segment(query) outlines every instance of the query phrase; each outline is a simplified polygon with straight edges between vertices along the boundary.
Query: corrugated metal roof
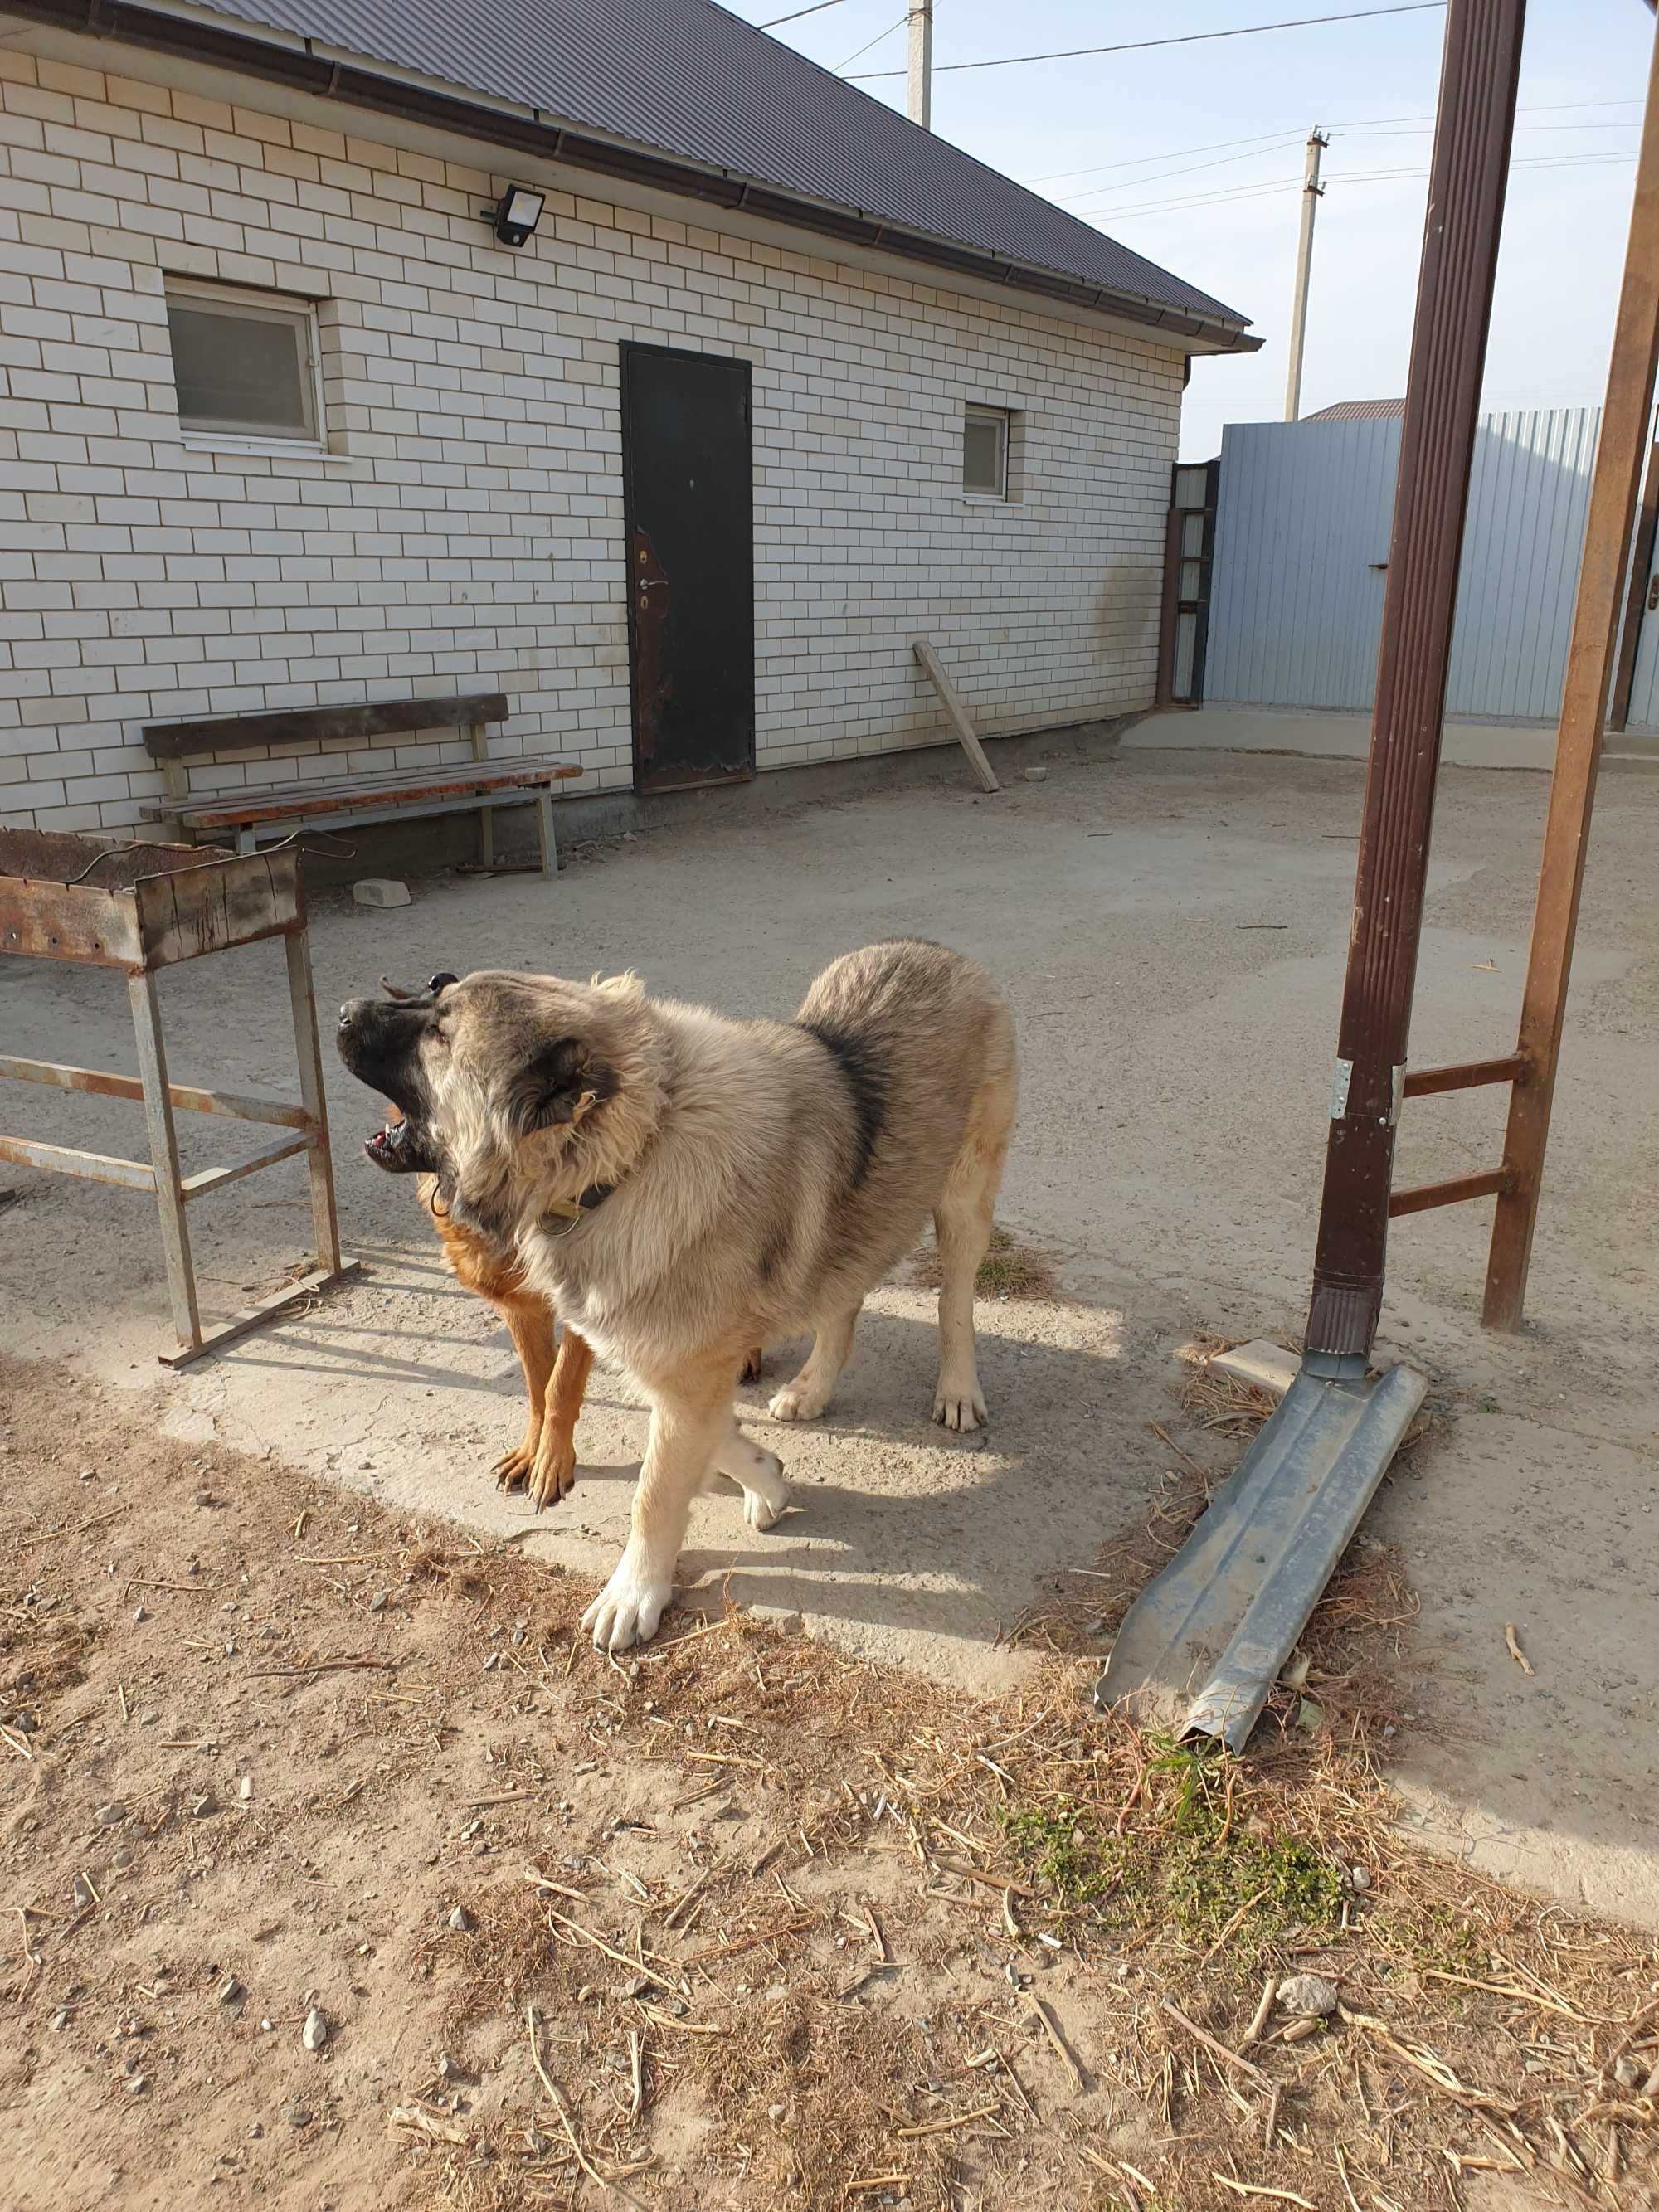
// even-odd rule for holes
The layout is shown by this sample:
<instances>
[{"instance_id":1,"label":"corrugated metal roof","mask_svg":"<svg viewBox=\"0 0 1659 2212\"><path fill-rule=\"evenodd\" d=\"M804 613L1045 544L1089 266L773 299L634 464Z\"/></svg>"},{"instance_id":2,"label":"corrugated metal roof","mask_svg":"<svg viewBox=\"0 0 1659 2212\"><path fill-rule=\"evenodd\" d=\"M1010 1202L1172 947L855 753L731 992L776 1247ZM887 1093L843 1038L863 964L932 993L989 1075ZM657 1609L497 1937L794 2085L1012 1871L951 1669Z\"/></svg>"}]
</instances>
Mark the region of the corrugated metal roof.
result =
<instances>
[{"instance_id":1,"label":"corrugated metal roof","mask_svg":"<svg viewBox=\"0 0 1659 2212\"><path fill-rule=\"evenodd\" d=\"M1405 404L1404 398L1371 400L1351 400L1334 404L1301 417L1304 421L1394 420L1403 417Z\"/></svg>"},{"instance_id":2,"label":"corrugated metal roof","mask_svg":"<svg viewBox=\"0 0 1659 2212\"><path fill-rule=\"evenodd\" d=\"M356 57L538 110L551 121L595 132L1181 313L1242 329L1249 319L1042 199L707 0L517 0L465 7L453 0L203 0L210 10L248 25L276 28Z\"/></svg>"}]
</instances>

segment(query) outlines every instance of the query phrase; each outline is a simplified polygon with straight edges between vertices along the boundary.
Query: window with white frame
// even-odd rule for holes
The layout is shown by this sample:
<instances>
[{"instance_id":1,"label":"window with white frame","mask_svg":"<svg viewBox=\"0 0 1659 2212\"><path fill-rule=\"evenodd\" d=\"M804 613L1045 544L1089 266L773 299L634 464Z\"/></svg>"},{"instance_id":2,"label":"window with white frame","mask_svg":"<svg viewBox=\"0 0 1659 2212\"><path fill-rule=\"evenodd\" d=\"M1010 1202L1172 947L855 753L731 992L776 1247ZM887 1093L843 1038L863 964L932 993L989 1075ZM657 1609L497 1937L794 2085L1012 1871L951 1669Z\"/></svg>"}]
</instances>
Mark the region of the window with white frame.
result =
<instances>
[{"instance_id":1,"label":"window with white frame","mask_svg":"<svg viewBox=\"0 0 1659 2212\"><path fill-rule=\"evenodd\" d=\"M310 302L282 295L169 280L167 288L167 317L181 428L189 434L319 444L321 439L316 315Z\"/></svg>"},{"instance_id":2,"label":"window with white frame","mask_svg":"<svg viewBox=\"0 0 1659 2212\"><path fill-rule=\"evenodd\" d=\"M1012 418L1009 410L971 404L965 409L963 428L962 482L964 494L1000 500L1009 497L1009 455Z\"/></svg>"}]
</instances>

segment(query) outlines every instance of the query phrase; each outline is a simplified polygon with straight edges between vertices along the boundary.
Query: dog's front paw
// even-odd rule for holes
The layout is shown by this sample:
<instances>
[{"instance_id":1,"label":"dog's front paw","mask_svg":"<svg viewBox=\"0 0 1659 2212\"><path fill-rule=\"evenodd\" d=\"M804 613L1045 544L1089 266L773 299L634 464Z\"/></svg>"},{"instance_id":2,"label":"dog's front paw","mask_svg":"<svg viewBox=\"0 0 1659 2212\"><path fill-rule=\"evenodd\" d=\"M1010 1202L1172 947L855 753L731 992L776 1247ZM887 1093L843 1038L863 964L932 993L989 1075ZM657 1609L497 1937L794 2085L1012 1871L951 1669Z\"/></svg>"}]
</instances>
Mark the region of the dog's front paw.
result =
<instances>
[{"instance_id":1,"label":"dog's front paw","mask_svg":"<svg viewBox=\"0 0 1659 2212\"><path fill-rule=\"evenodd\" d=\"M534 1463L534 1450L526 1444L520 1444L502 1455L495 1464L493 1471L499 1488L509 1493L526 1486Z\"/></svg>"},{"instance_id":2,"label":"dog's front paw","mask_svg":"<svg viewBox=\"0 0 1659 2212\"><path fill-rule=\"evenodd\" d=\"M625 1553L612 1577L583 1616L582 1627L591 1632L595 1649L615 1653L652 1638L673 1592L669 1578L654 1579Z\"/></svg>"},{"instance_id":3,"label":"dog's front paw","mask_svg":"<svg viewBox=\"0 0 1659 2212\"><path fill-rule=\"evenodd\" d=\"M538 1511L568 1496L575 1486L576 1455L572 1442L550 1437L545 1431L526 1480L526 1492Z\"/></svg>"},{"instance_id":4,"label":"dog's front paw","mask_svg":"<svg viewBox=\"0 0 1659 2212\"><path fill-rule=\"evenodd\" d=\"M818 1419L825 1409L827 1400L804 1388L798 1380L776 1392L769 1401L769 1413L773 1419L784 1421L812 1420Z\"/></svg>"},{"instance_id":5,"label":"dog's front paw","mask_svg":"<svg viewBox=\"0 0 1659 2212\"><path fill-rule=\"evenodd\" d=\"M976 1379L970 1378L964 1385L941 1380L933 1404L933 1420L952 1431L970 1431L978 1428L988 1418L987 1407Z\"/></svg>"}]
</instances>

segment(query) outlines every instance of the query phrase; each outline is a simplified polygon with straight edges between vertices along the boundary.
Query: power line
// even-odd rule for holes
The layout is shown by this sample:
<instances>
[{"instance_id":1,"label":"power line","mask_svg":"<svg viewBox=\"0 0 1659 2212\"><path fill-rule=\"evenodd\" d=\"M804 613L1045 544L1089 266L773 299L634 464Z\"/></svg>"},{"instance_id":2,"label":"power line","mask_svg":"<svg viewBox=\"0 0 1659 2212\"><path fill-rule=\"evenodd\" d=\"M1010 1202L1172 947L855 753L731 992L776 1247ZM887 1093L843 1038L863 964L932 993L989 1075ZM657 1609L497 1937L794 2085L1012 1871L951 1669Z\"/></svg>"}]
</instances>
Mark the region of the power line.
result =
<instances>
[{"instance_id":1,"label":"power line","mask_svg":"<svg viewBox=\"0 0 1659 2212\"><path fill-rule=\"evenodd\" d=\"M1306 27L1415 12L1438 11L1447 0L1398 0L1395 5L1164 38L1073 50L1065 50L937 65L934 74L990 69L1061 59L1085 58L1184 45ZM905 71L890 70L863 74L854 82L868 82L905 75Z\"/></svg>"},{"instance_id":2,"label":"power line","mask_svg":"<svg viewBox=\"0 0 1659 2212\"><path fill-rule=\"evenodd\" d=\"M896 32L906 27L908 15L902 16L836 65L831 74L836 74L890 37Z\"/></svg>"},{"instance_id":3,"label":"power line","mask_svg":"<svg viewBox=\"0 0 1659 2212\"><path fill-rule=\"evenodd\" d=\"M1635 149L1598 151L1582 149L1579 153L1521 158L1511 164L1512 167L1520 168L1555 164L1570 165L1589 161L1633 159ZM1147 183L1189 173L1219 164L1197 164L1188 168L1161 172L1153 176L1131 180L1114 185L1086 187L1085 197L1120 193L1137 189ZM1288 141L1279 141L1272 147L1261 149L1264 153L1279 150ZM1084 211L1074 204L1068 211L1075 213ZM1409 173L1427 173L1426 169Z\"/></svg>"},{"instance_id":4,"label":"power line","mask_svg":"<svg viewBox=\"0 0 1659 2212\"><path fill-rule=\"evenodd\" d=\"M813 4L798 9L791 13L757 24L753 27L765 31L794 21L842 3L842 0L813 0Z\"/></svg>"},{"instance_id":5,"label":"power line","mask_svg":"<svg viewBox=\"0 0 1659 2212\"><path fill-rule=\"evenodd\" d=\"M1018 180L1029 187L1129 167L1141 167L1158 161L1180 159L1189 154L1205 154L1240 147L1264 147L1301 138L1301 126L1287 127L1283 131L1183 149L1163 150L1148 155L1056 173L1048 173ZM1436 118L1431 115L1360 119L1328 126L1335 132L1366 131L1396 124L1422 124L1431 129ZM1519 109L1517 114L1547 113L1583 109L1642 106L1640 100L1543 104ZM1597 125L1519 125L1516 127L1534 130L1559 129L1595 129Z\"/></svg>"},{"instance_id":6,"label":"power line","mask_svg":"<svg viewBox=\"0 0 1659 2212\"><path fill-rule=\"evenodd\" d=\"M1205 192L1137 206L1069 210L1082 219L1098 215L1113 222L1130 216L1149 215L1249 199L1301 188L1304 179L1287 178L1213 192ZM1611 164L1634 161L1634 154L1586 154L1526 159L1511 164L1511 172ZM1350 184L1425 178L1431 173L1426 167L1340 173L1327 177L1327 184Z\"/></svg>"}]
</instances>

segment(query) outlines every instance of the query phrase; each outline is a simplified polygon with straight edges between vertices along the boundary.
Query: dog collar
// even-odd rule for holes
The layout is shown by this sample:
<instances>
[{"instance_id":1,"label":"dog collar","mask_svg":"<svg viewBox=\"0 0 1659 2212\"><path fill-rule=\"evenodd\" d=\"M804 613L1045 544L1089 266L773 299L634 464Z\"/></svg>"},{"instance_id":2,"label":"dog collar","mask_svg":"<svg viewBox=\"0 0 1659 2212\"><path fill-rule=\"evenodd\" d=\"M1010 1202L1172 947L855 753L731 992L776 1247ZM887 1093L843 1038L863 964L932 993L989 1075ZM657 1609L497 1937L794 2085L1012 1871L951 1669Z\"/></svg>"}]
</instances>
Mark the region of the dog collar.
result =
<instances>
[{"instance_id":1,"label":"dog collar","mask_svg":"<svg viewBox=\"0 0 1659 2212\"><path fill-rule=\"evenodd\" d=\"M605 1184L594 1184L584 1190L576 1200L555 1201L544 1208L544 1217L573 1222L579 1221L584 1214L592 1212L611 1194L616 1186Z\"/></svg>"}]
</instances>

